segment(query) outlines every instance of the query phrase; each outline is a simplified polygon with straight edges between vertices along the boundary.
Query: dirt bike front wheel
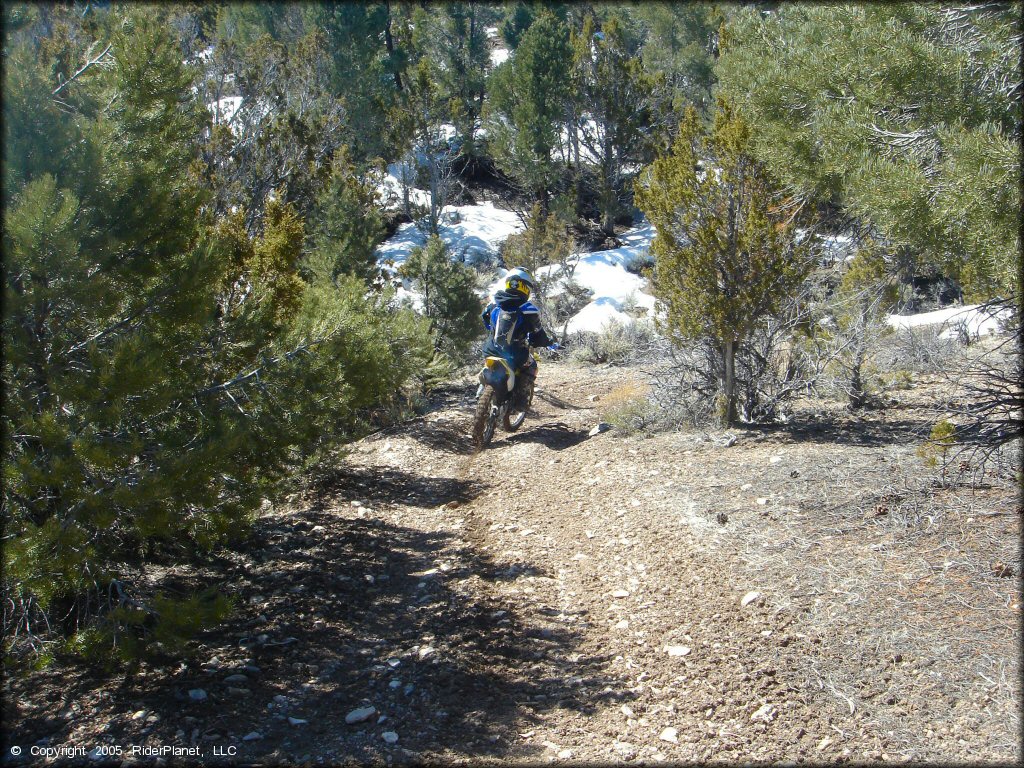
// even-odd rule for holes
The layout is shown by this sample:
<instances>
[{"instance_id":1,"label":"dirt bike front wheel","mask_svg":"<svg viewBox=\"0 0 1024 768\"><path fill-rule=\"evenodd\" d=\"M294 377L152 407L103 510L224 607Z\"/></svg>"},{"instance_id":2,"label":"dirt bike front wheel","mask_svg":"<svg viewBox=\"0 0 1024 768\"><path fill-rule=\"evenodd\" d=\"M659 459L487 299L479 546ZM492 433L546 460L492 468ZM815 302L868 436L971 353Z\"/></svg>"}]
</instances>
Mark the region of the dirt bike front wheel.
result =
<instances>
[{"instance_id":1,"label":"dirt bike front wheel","mask_svg":"<svg viewBox=\"0 0 1024 768\"><path fill-rule=\"evenodd\" d=\"M478 400L475 415L473 430L473 439L474 445L477 450L481 449L490 442L494 434L498 417L498 408L496 404L497 397L493 387L485 384Z\"/></svg>"},{"instance_id":2,"label":"dirt bike front wheel","mask_svg":"<svg viewBox=\"0 0 1024 768\"><path fill-rule=\"evenodd\" d=\"M525 399L525 404L520 411L516 406L514 398L505 412L503 418L503 428L509 432L514 432L523 424L529 408L532 402L534 391L534 383L529 383Z\"/></svg>"}]
</instances>

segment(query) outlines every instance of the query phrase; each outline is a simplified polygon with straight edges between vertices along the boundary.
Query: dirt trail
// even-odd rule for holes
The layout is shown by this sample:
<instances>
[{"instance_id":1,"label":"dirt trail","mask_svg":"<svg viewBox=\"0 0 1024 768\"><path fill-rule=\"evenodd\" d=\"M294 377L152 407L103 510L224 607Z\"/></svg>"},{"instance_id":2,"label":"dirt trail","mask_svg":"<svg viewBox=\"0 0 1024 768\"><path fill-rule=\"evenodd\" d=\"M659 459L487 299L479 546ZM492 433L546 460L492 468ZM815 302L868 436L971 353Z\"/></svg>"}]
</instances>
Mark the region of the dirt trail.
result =
<instances>
[{"instance_id":1,"label":"dirt trail","mask_svg":"<svg viewBox=\"0 0 1024 768\"><path fill-rule=\"evenodd\" d=\"M928 425L910 393L900 407L860 420L823 409L811 427L704 434L684 433L625 438L610 432L589 436L611 393L640 379L636 370L544 365L533 410L522 429L474 455L467 446L474 386L453 389L442 407L416 422L372 436L355 445L337 475L282 509L267 510L251 552L234 560L227 583L246 606L232 626L207 638L197 663L171 671L153 668L87 694L88 675L32 691L25 687L17 725L25 736L201 746L208 762L215 746L234 745L239 758L337 763L757 760L1019 761L1020 582L991 570L993 560L1019 571L1020 513L1013 488L995 479L948 489L915 480L923 471L913 449ZM376 710L366 722L347 724L346 715L363 706ZM191 704L186 693L200 686L208 700ZM76 713L67 702L77 686L82 695Z\"/></svg>"}]
</instances>

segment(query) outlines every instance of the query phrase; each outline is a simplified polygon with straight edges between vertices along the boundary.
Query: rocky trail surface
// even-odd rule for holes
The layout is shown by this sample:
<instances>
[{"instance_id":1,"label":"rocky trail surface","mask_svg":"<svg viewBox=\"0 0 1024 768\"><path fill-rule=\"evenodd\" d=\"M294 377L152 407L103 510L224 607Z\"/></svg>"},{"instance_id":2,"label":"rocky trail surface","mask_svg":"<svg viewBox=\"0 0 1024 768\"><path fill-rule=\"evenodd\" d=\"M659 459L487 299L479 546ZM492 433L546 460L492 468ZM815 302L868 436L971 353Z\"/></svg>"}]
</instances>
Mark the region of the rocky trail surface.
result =
<instances>
[{"instance_id":1,"label":"rocky trail surface","mask_svg":"<svg viewBox=\"0 0 1024 768\"><path fill-rule=\"evenodd\" d=\"M1020 512L1014 488L978 469L972 482L944 486L928 481L915 449L930 426L911 390L898 406L861 419L823 407L791 428L623 437L612 431L590 434L618 393L635 390L643 376L633 369L544 365L533 410L519 433L498 433L487 450L470 451L473 383L451 389L433 413L355 444L337 473L262 515L247 551L186 576L236 595L241 608L225 627L206 636L195 660L172 667L147 666L105 683L85 671L43 671L6 686L16 701L11 743L102 745L199 746L204 762L277 761L338 764L743 761L1019 761Z\"/></svg>"}]
</instances>

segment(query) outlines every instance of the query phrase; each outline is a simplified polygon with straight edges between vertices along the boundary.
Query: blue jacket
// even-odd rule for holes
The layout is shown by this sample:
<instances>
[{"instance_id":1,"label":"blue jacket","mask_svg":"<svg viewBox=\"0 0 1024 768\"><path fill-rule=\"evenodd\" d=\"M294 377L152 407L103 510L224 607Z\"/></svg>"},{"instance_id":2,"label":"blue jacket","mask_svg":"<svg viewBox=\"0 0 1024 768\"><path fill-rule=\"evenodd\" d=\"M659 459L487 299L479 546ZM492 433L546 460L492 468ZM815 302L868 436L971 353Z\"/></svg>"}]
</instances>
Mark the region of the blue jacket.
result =
<instances>
[{"instance_id":1,"label":"blue jacket","mask_svg":"<svg viewBox=\"0 0 1024 768\"><path fill-rule=\"evenodd\" d=\"M483 323L490 333L485 349L489 348L510 351L520 348L524 350L530 347L548 346L554 342L542 327L538 309L517 291L502 291L495 293L494 301L489 304L482 314Z\"/></svg>"}]
</instances>

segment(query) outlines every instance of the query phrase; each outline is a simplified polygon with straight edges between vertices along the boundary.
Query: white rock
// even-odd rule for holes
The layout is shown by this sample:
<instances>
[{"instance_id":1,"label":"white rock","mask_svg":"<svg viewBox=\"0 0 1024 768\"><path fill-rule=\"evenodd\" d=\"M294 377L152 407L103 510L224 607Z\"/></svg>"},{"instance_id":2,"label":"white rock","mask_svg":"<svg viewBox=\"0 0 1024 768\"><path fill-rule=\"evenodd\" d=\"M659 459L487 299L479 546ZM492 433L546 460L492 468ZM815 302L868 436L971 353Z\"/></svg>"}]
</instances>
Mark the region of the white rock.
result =
<instances>
[{"instance_id":1,"label":"white rock","mask_svg":"<svg viewBox=\"0 0 1024 768\"><path fill-rule=\"evenodd\" d=\"M772 705L767 703L763 705L751 715L750 720L754 722L758 721L762 721L767 723L772 721L776 718L777 714L775 707Z\"/></svg>"},{"instance_id":2,"label":"white rock","mask_svg":"<svg viewBox=\"0 0 1024 768\"><path fill-rule=\"evenodd\" d=\"M556 755L561 759L571 759L573 756L573 752L568 749L561 749Z\"/></svg>"},{"instance_id":3,"label":"white rock","mask_svg":"<svg viewBox=\"0 0 1024 768\"><path fill-rule=\"evenodd\" d=\"M376 709L372 706L367 706L356 709L348 713L345 718L346 724L354 724L366 721L376 714Z\"/></svg>"},{"instance_id":4,"label":"white rock","mask_svg":"<svg viewBox=\"0 0 1024 768\"><path fill-rule=\"evenodd\" d=\"M756 499L756 503L763 506L768 504L769 499L765 497L760 497Z\"/></svg>"},{"instance_id":5,"label":"white rock","mask_svg":"<svg viewBox=\"0 0 1024 768\"><path fill-rule=\"evenodd\" d=\"M588 436L595 436L611 429L612 427L611 425L605 422L600 422L596 425L589 431Z\"/></svg>"},{"instance_id":6,"label":"white rock","mask_svg":"<svg viewBox=\"0 0 1024 768\"><path fill-rule=\"evenodd\" d=\"M588 530L584 532L586 533L585 534L588 539L592 539L595 535L594 531Z\"/></svg>"},{"instance_id":7,"label":"white rock","mask_svg":"<svg viewBox=\"0 0 1024 768\"><path fill-rule=\"evenodd\" d=\"M596 402L600 400L600 396L596 394L595 394L588 396L588 398L587 398L589 402Z\"/></svg>"},{"instance_id":8,"label":"white rock","mask_svg":"<svg viewBox=\"0 0 1024 768\"><path fill-rule=\"evenodd\" d=\"M668 645L663 648L669 656L676 657L680 657L688 655L691 651L690 647L682 645Z\"/></svg>"},{"instance_id":9,"label":"white rock","mask_svg":"<svg viewBox=\"0 0 1024 768\"><path fill-rule=\"evenodd\" d=\"M676 728L672 727L667 727L660 733L659 738L660 740L672 743L678 743L678 732Z\"/></svg>"},{"instance_id":10,"label":"white rock","mask_svg":"<svg viewBox=\"0 0 1024 768\"><path fill-rule=\"evenodd\" d=\"M394 744L398 742L399 738L398 734L393 731L387 731L382 733L382 738L386 743L390 744Z\"/></svg>"},{"instance_id":11,"label":"white rock","mask_svg":"<svg viewBox=\"0 0 1024 768\"><path fill-rule=\"evenodd\" d=\"M253 731L243 736L243 741L252 741L259 740L263 739L263 735L259 732Z\"/></svg>"},{"instance_id":12,"label":"white rock","mask_svg":"<svg viewBox=\"0 0 1024 768\"><path fill-rule=\"evenodd\" d=\"M635 718L635 713L633 709L625 704L620 707L620 711L626 716L630 718Z\"/></svg>"},{"instance_id":13,"label":"white rock","mask_svg":"<svg viewBox=\"0 0 1024 768\"><path fill-rule=\"evenodd\" d=\"M781 462L782 461L782 457L777 455L776 456L772 456L769 460L770 464L777 464Z\"/></svg>"},{"instance_id":14,"label":"white rock","mask_svg":"<svg viewBox=\"0 0 1024 768\"><path fill-rule=\"evenodd\" d=\"M745 607L751 603L757 600L761 597L761 593L757 591L749 591L742 597L740 603L741 607Z\"/></svg>"},{"instance_id":15,"label":"white rock","mask_svg":"<svg viewBox=\"0 0 1024 768\"><path fill-rule=\"evenodd\" d=\"M147 711L143 710L139 710L134 713L131 718L133 720L138 720L144 718Z\"/></svg>"},{"instance_id":16,"label":"white rock","mask_svg":"<svg viewBox=\"0 0 1024 768\"><path fill-rule=\"evenodd\" d=\"M419 649L418 653L419 659L424 659L435 654L437 650L431 646L424 646Z\"/></svg>"},{"instance_id":17,"label":"white rock","mask_svg":"<svg viewBox=\"0 0 1024 768\"><path fill-rule=\"evenodd\" d=\"M207 694L205 690L197 688L198 689L191 689L188 693L191 700L196 701L203 701L207 699Z\"/></svg>"},{"instance_id":18,"label":"white rock","mask_svg":"<svg viewBox=\"0 0 1024 768\"><path fill-rule=\"evenodd\" d=\"M746 483L741 486L740 490L743 491L751 490L754 486L750 483Z\"/></svg>"},{"instance_id":19,"label":"white rock","mask_svg":"<svg viewBox=\"0 0 1024 768\"><path fill-rule=\"evenodd\" d=\"M616 623L615 628L618 629L628 629L629 625L629 620L623 619Z\"/></svg>"},{"instance_id":20,"label":"white rock","mask_svg":"<svg viewBox=\"0 0 1024 768\"><path fill-rule=\"evenodd\" d=\"M637 754L637 749L635 745L627 742L615 741L613 745L614 750L627 759L630 759Z\"/></svg>"},{"instance_id":21,"label":"white rock","mask_svg":"<svg viewBox=\"0 0 1024 768\"><path fill-rule=\"evenodd\" d=\"M626 590L622 589L618 589L611 592L612 597L617 598L621 598L628 597L630 593Z\"/></svg>"},{"instance_id":22,"label":"white rock","mask_svg":"<svg viewBox=\"0 0 1024 768\"><path fill-rule=\"evenodd\" d=\"M290 725L295 726L307 724L308 722L307 720L290 716L287 718Z\"/></svg>"}]
</instances>

